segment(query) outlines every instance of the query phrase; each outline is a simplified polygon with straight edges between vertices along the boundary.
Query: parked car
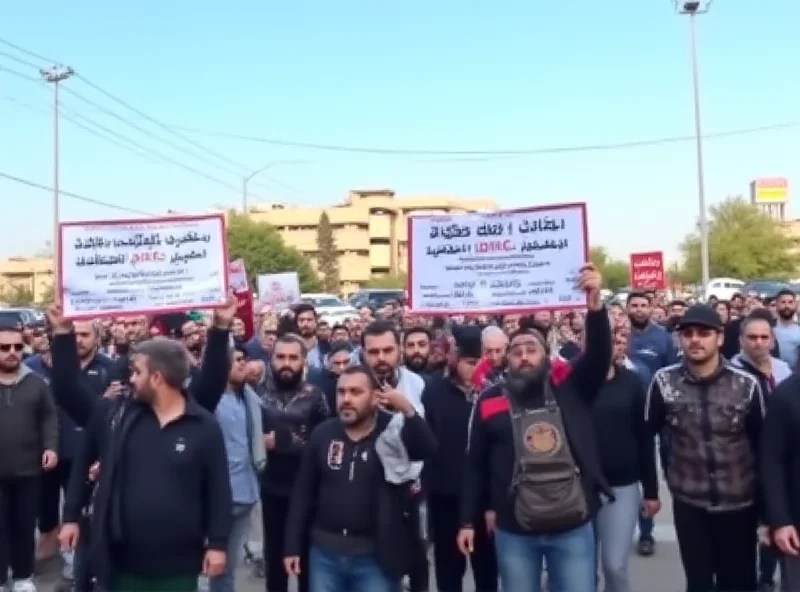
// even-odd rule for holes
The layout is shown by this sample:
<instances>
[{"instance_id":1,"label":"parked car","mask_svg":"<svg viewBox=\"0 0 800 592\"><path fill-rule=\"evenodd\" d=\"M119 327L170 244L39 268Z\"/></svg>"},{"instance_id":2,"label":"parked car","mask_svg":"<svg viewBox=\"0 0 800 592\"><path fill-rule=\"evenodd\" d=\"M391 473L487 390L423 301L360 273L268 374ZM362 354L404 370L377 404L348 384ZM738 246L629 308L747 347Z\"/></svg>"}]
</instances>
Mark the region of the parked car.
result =
<instances>
[{"instance_id":1,"label":"parked car","mask_svg":"<svg viewBox=\"0 0 800 592\"><path fill-rule=\"evenodd\" d=\"M710 298L714 297L718 300L730 301L736 293L745 294L745 282L734 278L712 278L709 282L705 290L704 299L707 302Z\"/></svg>"},{"instance_id":2,"label":"parked car","mask_svg":"<svg viewBox=\"0 0 800 592\"><path fill-rule=\"evenodd\" d=\"M0 310L0 326L5 326L14 325L22 327L28 327L43 324L40 320L34 309L26 308L6 308Z\"/></svg>"},{"instance_id":3,"label":"parked car","mask_svg":"<svg viewBox=\"0 0 800 592\"><path fill-rule=\"evenodd\" d=\"M762 280L748 283L742 292L747 295L755 295L762 299L767 298L774 298L780 290L792 289L792 286L788 282L769 280Z\"/></svg>"},{"instance_id":4,"label":"parked car","mask_svg":"<svg viewBox=\"0 0 800 592\"><path fill-rule=\"evenodd\" d=\"M365 289L351 295L349 299L350 304L357 309L363 306L369 306L375 309L378 309L384 306L386 302L393 300L402 303L406 300L406 294L405 290L399 289Z\"/></svg>"},{"instance_id":5,"label":"parked car","mask_svg":"<svg viewBox=\"0 0 800 592\"><path fill-rule=\"evenodd\" d=\"M357 318L358 314L357 310L352 306L344 302L334 294L320 293L314 293L312 294L301 294L301 302L307 303L313 305L320 319L324 319L331 324L342 323L347 320Z\"/></svg>"}]
</instances>

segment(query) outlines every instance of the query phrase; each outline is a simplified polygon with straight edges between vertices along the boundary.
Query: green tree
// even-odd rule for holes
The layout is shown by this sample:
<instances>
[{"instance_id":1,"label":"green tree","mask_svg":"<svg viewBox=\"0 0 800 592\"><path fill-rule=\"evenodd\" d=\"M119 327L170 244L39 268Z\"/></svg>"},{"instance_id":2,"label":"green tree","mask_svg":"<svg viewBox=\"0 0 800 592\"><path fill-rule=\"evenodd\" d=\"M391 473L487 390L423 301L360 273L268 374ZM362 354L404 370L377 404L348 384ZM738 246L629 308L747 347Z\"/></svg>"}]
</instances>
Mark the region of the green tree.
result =
<instances>
[{"instance_id":1,"label":"green tree","mask_svg":"<svg viewBox=\"0 0 800 592\"><path fill-rule=\"evenodd\" d=\"M406 289L407 283L407 275L403 273L399 274L391 274L374 277L367 281L364 286L366 288L381 289Z\"/></svg>"},{"instance_id":2,"label":"green tree","mask_svg":"<svg viewBox=\"0 0 800 592\"><path fill-rule=\"evenodd\" d=\"M601 246L595 246L590 248L590 261L597 267L598 271L602 274L604 286L610 290L615 291L625 287L630 286L630 275L629 262L612 258L606 248Z\"/></svg>"},{"instance_id":3,"label":"green tree","mask_svg":"<svg viewBox=\"0 0 800 592\"><path fill-rule=\"evenodd\" d=\"M231 260L242 258L245 263L251 286L256 286L257 275L293 271L297 271L301 290L305 292L313 292L321 289L321 284L306 257L297 249L286 245L277 230L269 224L256 222L245 216L232 211L228 215L227 229L229 256Z\"/></svg>"},{"instance_id":4,"label":"green tree","mask_svg":"<svg viewBox=\"0 0 800 592\"><path fill-rule=\"evenodd\" d=\"M34 295L32 291L26 287L20 286L9 286L8 288L4 289L0 298L7 306L16 307L26 307L34 304Z\"/></svg>"},{"instance_id":5,"label":"green tree","mask_svg":"<svg viewBox=\"0 0 800 592\"><path fill-rule=\"evenodd\" d=\"M338 257L338 251L336 245L332 226L327 213L323 212L320 217L317 229L317 270L321 277L323 288L326 292L336 294L340 291L340 283Z\"/></svg>"},{"instance_id":6,"label":"green tree","mask_svg":"<svg viewBox=\"0 0 800 592\"><path fill-rule=\"evenodd\" d=\"M731 277L745 280L790 278L797 269L796 256L792 251L797 246L796 242L784 233L780 224L740 197L730 197L720 203L710 207L708 228L709 238L710 277ZM694 282L701 281L700 235L698 229L686 236L680 247L682 258L682 269L686 280Z\"/></svg>"},{"instance_id":7,"label":"green tree","mask_svg":"<svg viewBox=\"0 0 800 592\"><path fill-rule=\"evenodd\" d=\"M49 305L55 303L55 286L51 283L43 290L40 296L40 304Z\"/></svg>"}]
</instances>

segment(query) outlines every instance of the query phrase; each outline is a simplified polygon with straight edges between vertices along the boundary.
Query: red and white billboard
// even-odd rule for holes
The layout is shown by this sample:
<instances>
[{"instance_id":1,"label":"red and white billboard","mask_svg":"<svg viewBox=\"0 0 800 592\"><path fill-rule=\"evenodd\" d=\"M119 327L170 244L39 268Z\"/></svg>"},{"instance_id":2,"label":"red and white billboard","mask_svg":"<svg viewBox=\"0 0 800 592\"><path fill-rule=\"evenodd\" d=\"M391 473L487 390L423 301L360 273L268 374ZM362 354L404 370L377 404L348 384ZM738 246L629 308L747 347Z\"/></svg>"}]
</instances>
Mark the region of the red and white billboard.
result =
<instances>
[{"instance_id":1,"label":"red and white billboard","mask_svg":"<svg viewBox=\"0 0 800 592\"><path fill-rule=\"evenodd\" d=\"M630 256L630 272L631 286L633 290L661 290L666 288L663 252L645 252L643 253L632 253Z\"/></svg>"}]
</instances>

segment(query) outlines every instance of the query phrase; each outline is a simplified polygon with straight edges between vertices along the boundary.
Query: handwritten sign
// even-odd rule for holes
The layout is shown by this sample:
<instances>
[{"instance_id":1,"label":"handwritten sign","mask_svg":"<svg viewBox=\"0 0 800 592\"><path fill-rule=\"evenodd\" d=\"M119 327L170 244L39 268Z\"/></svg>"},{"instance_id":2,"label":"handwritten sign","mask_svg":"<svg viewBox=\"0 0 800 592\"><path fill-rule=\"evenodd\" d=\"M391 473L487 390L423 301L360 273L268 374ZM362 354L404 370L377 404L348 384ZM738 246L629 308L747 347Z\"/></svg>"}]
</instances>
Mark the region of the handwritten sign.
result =
<instances>
[{"instance_id":1,"label":"handwritten sign","mask_svg":"<svg viewBox=\"0 0 800 592\"><path fill-rule=\"evenodd\" d=\"M635 290L662 290L666 288L663 253L661 252L647 252L643 253L634 253L630 255L630 267L631 287Z\"/></svg>"},{"instance_id":2,"label":"handwritten sign","mask_svg":"<svg viewBox=\"0 0 800 592\"><path fill-rule=\"evenodd\" d=\"M257 279L258 287L258 301L261 308L268 307L271 312L279 313L292 305L300 302L300 294L299 279L296 272L284 272L286 273L267 274L259 275Z\"/></svg>"},{"instance_id":3,"label":"handwritten sign","mask_svg":"<svg viewBox=\"0 0 800 592\"><path fill-rule=\"evenodd\" d=\"M578 203L500 212L437 216L415 216L409 219L409 301L412 312L427 314L502 313L586 307L586 295L575 287L580 268L588 260L586 204Z\"/></svg>"},{"instance_id":4,"label":"handwritten sign","mask_svg":"<svg viewBox=\"0 0 800 592\"><path fill-rule=\"evenodd\" d=\"M227 250L224 218L220 215L66 223L59 224L60 260L59 296L66 316L72 318L89 318L111 315L163 313L222 306L227 298Z\"/></svg>"}]
</instances>

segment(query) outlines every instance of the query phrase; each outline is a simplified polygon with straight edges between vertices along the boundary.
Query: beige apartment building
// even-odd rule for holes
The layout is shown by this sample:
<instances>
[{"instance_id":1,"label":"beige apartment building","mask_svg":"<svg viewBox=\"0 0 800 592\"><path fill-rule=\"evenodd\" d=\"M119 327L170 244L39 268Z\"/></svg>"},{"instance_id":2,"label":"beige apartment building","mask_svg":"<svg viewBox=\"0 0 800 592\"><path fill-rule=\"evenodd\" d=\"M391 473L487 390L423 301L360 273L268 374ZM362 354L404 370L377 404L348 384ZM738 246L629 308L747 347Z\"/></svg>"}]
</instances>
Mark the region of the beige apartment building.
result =
<instances>
[{"instance_id":1,"label":"beige apartment building","mask_svg":"<svg viewBox=\"0 0 800 592\"><path fill-rule=\"evenodd\" d=\"M0 301L4 300L3 296L12 293L16 290L24 290L33 295L35 303L43 303L47 296L52 294L53 278L53 262L51 258L28 258L14 257L0 261Z\"/></svg>"},{"instance_id":2,"label":"beige apartment building","mask_svg":"<svg viewBox=\"0 0 800 592\"><path fill-rule=\"evenodd\" d=\"M409 216L498 210L497 204L489 200L466 200L444 197L397 198L393 190L373 190L351 191L343 203L326 208L294 207L279 204L252 207L249 211L250 217L256 221L269 223L278 229L287 245L293 246L302 252L316 265L317 253L317 231L321 215L326 212L333 228L338 255L342 293L349 294L357 290L372 277L406 272L408 260L407 220Z\"/></svg>"}]
</instances>

